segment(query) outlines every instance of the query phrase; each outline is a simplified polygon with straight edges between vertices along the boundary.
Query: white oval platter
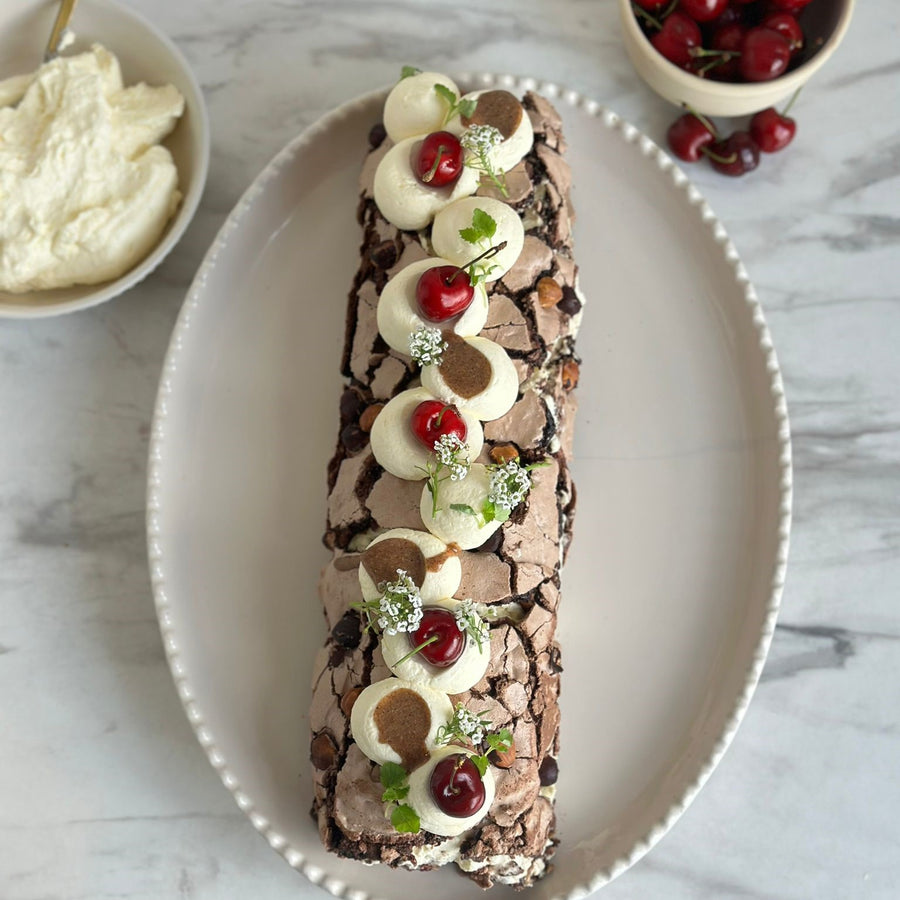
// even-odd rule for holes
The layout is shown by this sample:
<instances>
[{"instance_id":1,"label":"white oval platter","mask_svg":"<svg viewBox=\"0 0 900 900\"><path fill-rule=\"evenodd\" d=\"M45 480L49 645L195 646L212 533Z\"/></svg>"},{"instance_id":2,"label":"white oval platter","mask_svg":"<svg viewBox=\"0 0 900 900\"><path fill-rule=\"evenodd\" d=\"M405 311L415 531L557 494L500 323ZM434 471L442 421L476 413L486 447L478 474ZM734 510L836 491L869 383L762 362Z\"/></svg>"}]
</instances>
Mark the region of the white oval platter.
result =
<instances>
[{"instance_id":1,"label":"white oval platter","mask_svg":"<svg viewBox=\"0 0 900 900\"><path fill-rule=\"evenodd\" d=\"M579 496L574 545L564 575L560 625L564 664L561 771L558 800L560 846L552 873L530 892L534 899L582 897L624 871L660 838L691 801L727 748L755 688L773 630L786 562L790 514L791 474L789 433L780 373L759 304L734 247L702 197L664 153L615 114L569 91L528 80L480 75L459 79L464 87L499 84L517 93L535 88L556 103L564 118L575 185L576 253L587 303L578 348L583 358L574 470ZM339 859L323 851L310 814L307 711L312 657L326 635L315 586L324 561L325 468L336 438L346 294L358 263L357 178L369 127L379 120L383 91L347 103L295 139L267 166L231 213L196 276L176 326L161 380L152 436L148 493L149 556L157 608L172 672L197 737L240 807L286 861L332 893L357 900L426 894L434 900L482 897L481 890L451 870L412 874ZM514 894L502 886L491 893L497 900Z\"/></svg>"}]
</instances>

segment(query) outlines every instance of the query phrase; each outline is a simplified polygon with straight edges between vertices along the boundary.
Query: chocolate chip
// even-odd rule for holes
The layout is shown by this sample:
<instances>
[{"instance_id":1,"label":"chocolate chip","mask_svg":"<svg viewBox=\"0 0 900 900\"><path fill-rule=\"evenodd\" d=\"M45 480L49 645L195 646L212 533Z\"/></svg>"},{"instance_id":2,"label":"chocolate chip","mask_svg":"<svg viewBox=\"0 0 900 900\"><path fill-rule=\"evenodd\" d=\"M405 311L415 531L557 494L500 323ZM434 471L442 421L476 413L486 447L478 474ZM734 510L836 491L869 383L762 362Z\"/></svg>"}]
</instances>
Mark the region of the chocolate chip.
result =
<instances>
[{"instance_id":1,"label":"chocolate chip","mask_svg":"<svg viewBox=\"0 0 900 900\"><path fill-rule=\"evenodd\" d=\"M335 764L337 757L337 747L334 741L327 733L323 731L316 735L311 742L310 755L310 759L315 768L322 770L326 770L330 768Z\"/></svg>"},{"instance_id":2,"label":"chocolate chip","mask_svg":"<svg viewBox=\"0 0 900 900\"><path fill-rule=\"evenodd\" d=\"M502 541L502 531L498 529L481 545L477 548L476 552L496 553L500 548Z\"/></svg>"},{"instance_id":3,"label":"chocolate chip","mask_svg":"<svg viewBox=\"0 0 900 900\"><path fill-rule=\"evenodd\" d=\"M332 630L331 634L334 641L343 648L350 649L356 648L359 644L361 639L361 628L358 615L349 611L337 623Z\"/></svg>"},{"instance_id":4,"label":"chocolate chip","mask_svg":"<svg viewBox=\"0 0 900 900\"><path fill-rule=\"evenodd\" d=\"M576 314L581 310L582 304L573 288L567 284L562 287L562 297L557 306L561 311L567 315L572 316Z\"/></svg>"},{"instance_id":5,"label":"chocolate chip","mask_svg":"<svg viewBox=\"0 0 900 900\"><path fill-rule=\"evenodd\" d=\"M363 400L357 392L351 388L347 388L343 393L340 400L340 414L342 423L345 424L357 421L364 404Z\"/></svg>"},{"instance_id":6,"label":"chocolate chip","mask_svg":"<svg viewBox=\"0 0 900 900\"><path fill-rule=\"evenodd\" d=\"M395 243L391 240L386 240L381 242L369 251L369 259L377 266L382 269L387 269L391 267L396 263L398 255Z\"/></svg>"},{"instance_id":7,"label":"chocolate chip","mask_svg":"<svg viewBox=\"0 0 900 900\"><path fill-rule=\"evenodd\" d=\"M351 453L355 453L365 447L369 439L368 435L357 424L349 424L341 432L341 441L345 448Z\"/></svg>"},{"instance_id":8,"label":"chocolate chip","mask_svg":"<svg viewBox=\"0 0 900 900\"><path fill-rule=\"evenodd\" d=\"M559 773L557 761L552 756L547 756L542 760L538 772L541 786L549 786L553 785L557 782Z\"/></svg>"},{"instance_id":9,"label":"chocolate chip","mask_svg":"<svg viewBox=\"0 0 900 900\"><path fill-rule=\"evenodd\" d=\"M377 149L383 142L386 136L386 130L383 123L379 122L372 126L369 132L368 138L369 144L372 149Z\"/></svg>"},{"instance_id":10,"label":"chocolate chip","mask_svg":"<svg viewBox=\"0 0 900 900\"><path fill-rule=\"evenodd\" d=\"M342 647L336 644L332 646L329 656L329 668L336 668L342 664L345 658L347 651Z\"/></svg>"}]
</instances>

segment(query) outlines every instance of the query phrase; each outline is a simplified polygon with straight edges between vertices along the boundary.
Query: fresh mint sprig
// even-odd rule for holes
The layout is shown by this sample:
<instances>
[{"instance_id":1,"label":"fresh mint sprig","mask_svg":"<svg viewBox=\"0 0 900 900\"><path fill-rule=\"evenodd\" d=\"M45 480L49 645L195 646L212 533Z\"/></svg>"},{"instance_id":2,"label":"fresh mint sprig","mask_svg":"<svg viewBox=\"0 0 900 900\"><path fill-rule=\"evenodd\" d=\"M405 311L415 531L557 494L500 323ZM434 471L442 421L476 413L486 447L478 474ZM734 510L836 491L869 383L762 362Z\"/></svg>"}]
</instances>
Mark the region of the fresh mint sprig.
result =
<instances>
[{"instance_id":1,"label":"fresh mint sprig","mask_svg":"<svg viewBox=\"0 0 900 900\"><path fill-rule=\"evenodd\" d=\"M417 833L421 828L419 816L412 807L403 802L409 793L408 775L401 765L391 762L385 762L381 767L380 778L384 791L382 795L382 801L387 803L396 804L391 811L390 819L395 830L401 833Z\"/></svg>"},{"instance_id":2,"label":"fresh mint sprig","mask_svg":"<svg viewBox=\"0 0 900 900\"><path fill-rule=\"evenodd\" d=\"M420 74L422 70L414 66L408 65L404 65L401 69L401 75L400 80L402 80L415 75Z\"/></svg>"},{"instance_id":3,"label":"fresh mint sprig","mask_svg":"<svg viewBox=\"0 0 900 900\"><path fill-rule=\"evenodd\" d=\"M448 109L443 122L444 126L453 118L458 115L464 118L470 118L473 114L477 105L477 101L472 99L463 99L444 85L438 83L433 86L435 91L448 105Z\"/></svg>"},{"instance_id":4,"label":"fresh mint sprig","mask_svg":"<svg viewBox=\"0 0 900 900\"><path fill-rule=\"evenodd\" d=\"M470 743L477 748L480 744L483 753L470 756L482 779L486 773L490 752L506 752L512 747L513 737L509 729L505 728L496 733L487 733L491 721L466 709L462 704L458 703L450 720L436 732L435 740L438 745L456 743L464 746Z\"/></svg>"}]
</instances>

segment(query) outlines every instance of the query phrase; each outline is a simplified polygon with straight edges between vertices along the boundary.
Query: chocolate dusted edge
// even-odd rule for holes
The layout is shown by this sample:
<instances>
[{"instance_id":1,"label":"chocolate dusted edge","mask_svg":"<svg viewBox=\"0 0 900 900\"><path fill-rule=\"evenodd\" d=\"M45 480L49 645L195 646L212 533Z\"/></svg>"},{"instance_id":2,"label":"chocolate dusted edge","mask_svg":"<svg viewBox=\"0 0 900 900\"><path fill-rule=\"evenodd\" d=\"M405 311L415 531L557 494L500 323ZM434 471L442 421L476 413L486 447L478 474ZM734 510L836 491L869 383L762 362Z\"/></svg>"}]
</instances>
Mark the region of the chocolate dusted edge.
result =
<instances>
[{"instance_id":1,"label":"chocolate dusted edge","mask_svg":"<svg viewBox=\"0 0 900 900\"><path fill-rule=\"evenodd\" d=\"M385 818L377 767L360 752L349 733L349 713L361 687L390 676L375 636L363 633L361 615L350 606L360 599L355 561L377 533L393 527L424 528L418 511L423 482L406 482L385 473L372 457L367 433L381 404L418 381L418 371L407 358L389 349L378 333L374 311L385 282L407 264L428 256L419 233L399 231L380 216L371 194L375 167L391 143L376 124L370 135L370 150L363 167L358 218L363 230L360 265L350 293L341 370L348 382L341 400L338 444L328 468L328 525L323 541L335 554L320 578L320 591L330 635L316 662L310 716L315 796L312 811L325 846L346 858L426 870L451 858L483 888L499 882L525 888L546 873L556 843L552 790L540 775L554 767L558 751L560 650L555 640L560 565L569 547L576 498L569 471L579 360L573 347L582 307L572 253L570 179L559 115L546 100L529 92L522 101L535 129L535 147L507 177L510 204L522 215L527 237L517 265L489 287L490 313L482 334L505 347L520 374L520 396L508 415L485 424L486 444L480 461L490 462L518 452L525 462L547 459L549 466L536 470L531 494L502 528L477 551L460 553L463 580L456 595L503 608L491 628L491 664L484 678L467 693L453 696L490 721L493 731L506 726L514 733L515 757L509 768L494 768L498 794L487 818L458 840L426 834L397 834ZM483 186L478 193L501 198L493 187Z\"/></svg>"}]
</instances>

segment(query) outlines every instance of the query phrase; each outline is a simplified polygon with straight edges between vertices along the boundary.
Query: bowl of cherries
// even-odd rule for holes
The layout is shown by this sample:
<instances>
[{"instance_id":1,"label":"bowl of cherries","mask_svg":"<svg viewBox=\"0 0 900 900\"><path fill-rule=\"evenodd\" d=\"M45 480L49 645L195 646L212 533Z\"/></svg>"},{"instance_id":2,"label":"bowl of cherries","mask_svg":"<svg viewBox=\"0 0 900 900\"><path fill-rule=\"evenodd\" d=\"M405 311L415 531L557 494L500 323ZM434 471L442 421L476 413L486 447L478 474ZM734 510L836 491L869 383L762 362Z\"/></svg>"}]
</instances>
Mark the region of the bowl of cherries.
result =
<instances>
[{"instance_id":1,"label":"bowl of cherries","mask_svg":"<svg viewBox=\"0 0 900 900\"><path fill-rule=\"evenodd\" d=\"M855 0L619 0L625 47L631 61L645 82L663 98L707 116L743 116L773 107L795 94L836 50L848 28Z\"/></svg>"}]
</instances>

